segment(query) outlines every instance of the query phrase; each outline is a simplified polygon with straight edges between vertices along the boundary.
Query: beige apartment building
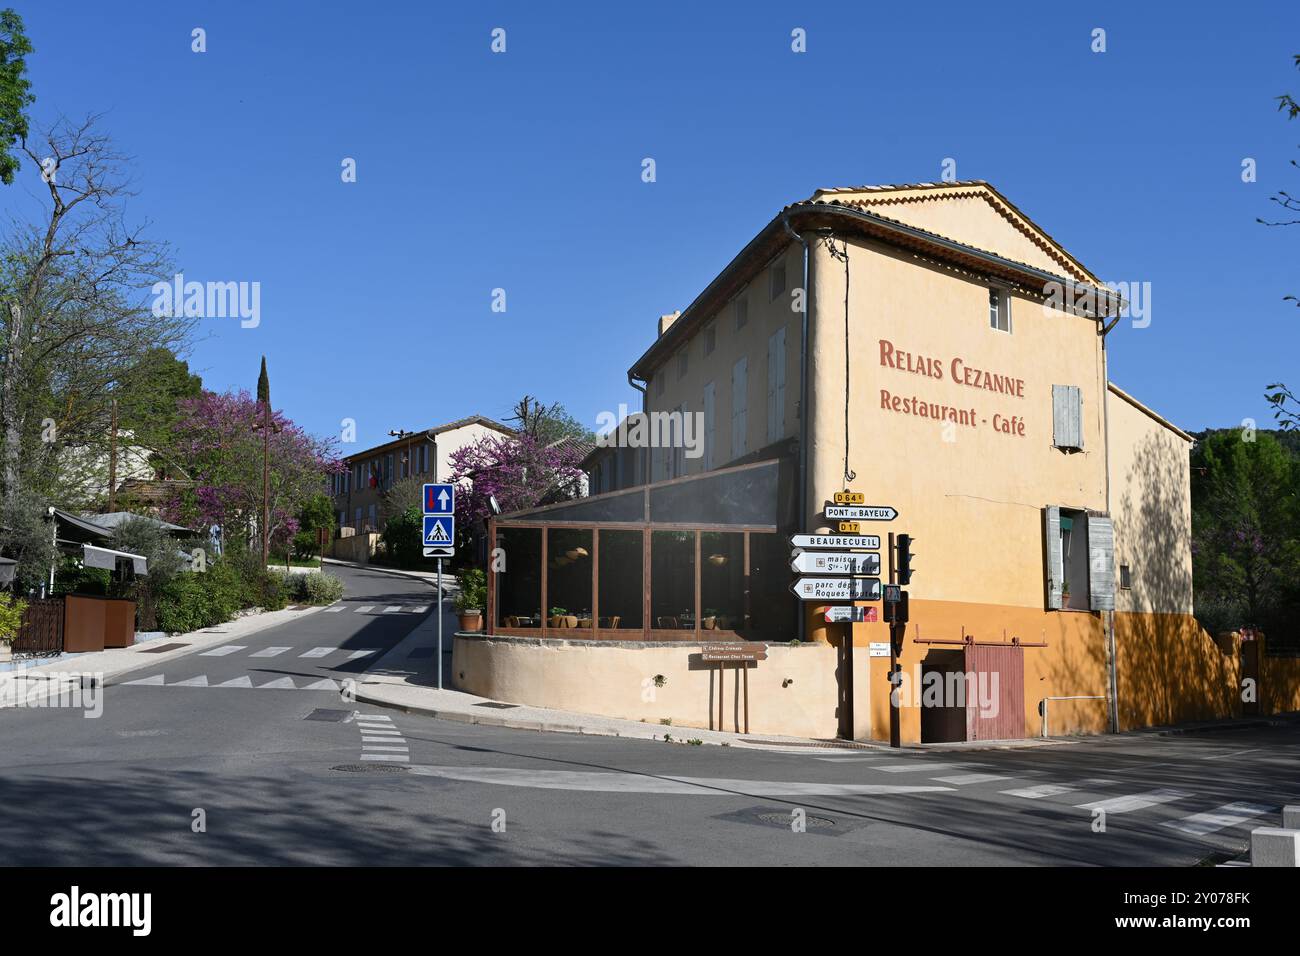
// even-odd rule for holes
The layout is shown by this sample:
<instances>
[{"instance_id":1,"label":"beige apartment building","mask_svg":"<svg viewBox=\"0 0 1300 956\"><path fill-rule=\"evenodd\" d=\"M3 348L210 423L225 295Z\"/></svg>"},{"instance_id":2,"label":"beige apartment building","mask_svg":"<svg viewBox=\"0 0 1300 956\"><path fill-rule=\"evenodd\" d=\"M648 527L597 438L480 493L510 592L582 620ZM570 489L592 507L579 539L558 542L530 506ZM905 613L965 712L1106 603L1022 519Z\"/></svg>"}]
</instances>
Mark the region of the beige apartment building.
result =
<instances>
[{"instance_id":1,"label":"beige apartment building","mask_svg":"<svg viewBox=\"0 0 1300 956\"><path fill-rule=\"evenodd\" d=\"M384 512L385 493L398 481L417 477L427 482L445 481L450 472L449 458L456 451L489 435L510 435L513 429L479 414L425 429L345 457L346 471L330 477L330 490L339 529L350 529L342 534L362 535L382 531L387 516Z\"/></svg>"},{"instance_id":2,"label":"beige apartment building","mask_svg":"<svg viewBox=\"0 0 1300 956\"><path fill-rule=\"evenodd\" d=\"M1107 361L1116 326L1125 320L1125 300L988 183L949 183L826 189L781 210L683 311L660 317L653 341L628 372L650 418L688 423L672 440L596 449L586 461L592 498L497 518L493 534L513 563L491 579L488 637L457 640L471 689L501 699L695 726L736 726L744 693L744 722L758 732L887 739L890 721L890 659L865 652L890 640L886 623L827 624L824 604L798 602L791 593L790 534L838 532L823 513L838 491L861 492L868 503L898 509L893 522L863 522L862 533L906 532L916 540L909 618L897 661L906 682L993 670L1001 687L997 718L901 696L901 738L906 742L1091 732L1244 712L1243 680L1254 679L1265 711L1300 707L1300 671L1290 662L1246 653L1238 638L1210 636L1192 618L1189 453L1192 437L1108 378ZM767 659L744 666L734 679L701 661L698 644L726 640L765 642Z\"/></svg>"}]
</instances>

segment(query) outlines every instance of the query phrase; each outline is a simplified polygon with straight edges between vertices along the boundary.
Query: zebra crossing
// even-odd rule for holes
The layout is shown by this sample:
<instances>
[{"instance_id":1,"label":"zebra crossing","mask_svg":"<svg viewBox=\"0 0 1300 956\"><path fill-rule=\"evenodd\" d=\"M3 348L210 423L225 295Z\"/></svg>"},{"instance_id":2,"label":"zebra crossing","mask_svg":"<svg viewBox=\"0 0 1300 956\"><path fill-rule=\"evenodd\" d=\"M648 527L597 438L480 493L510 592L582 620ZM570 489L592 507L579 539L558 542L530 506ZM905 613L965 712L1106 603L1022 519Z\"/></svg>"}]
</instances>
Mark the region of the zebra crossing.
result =
<instances>
[{"instance_id":1,"label":"zebra crossing","mask_svg":"<svg viewBox=\"0 0 1300 956\"><path fill-rule=\"evenodd\" d=\"M409 748L405 739L388 715L363 714L354 711L354 720L361 733L362 749L361 760L373 762L409 763Z\"/></svg>"},{"instance_id":2,"label":"zebra crossing","mask_svg":"<svg viewBox=\"0 0 1300 956\"><path fill-rule=\"evenodd\" d=\"M427 612L431 605L426 603L424 604L369 605L362 605L351 608L354 613L360 613L397 614L401 613L420 614ZM323 609L323 613L339 613L349 610L348 605L341 603L336 603Z\"/></svg>"},{"instance_id":3,"label":"zebra crossing","mask_svg":"<svg viewBox=\"0 0 1300 956\"><path fill-rule=\"evenodd\" d=\"M260 684L254 684L250 675L246 674L216 683L210 683L206 675L200 675L182 680L167 682L164 675L156 674L144 678L123 682L123 686L206 688L214 689L227 688L322 691L341 692L345 683L328 678L300 678L300 682L289 676L279 677Z\"/></svg>"},{"instance_id":4,"label":"zebra crossing","mask_svg":"<svg viewBox=\"0 0 1300 956\"><path fill-rule=\"evenodd\" d=\"M1019 801L1047 801L1088 813L1101 811L1108 815L1135 813L1165 807L1174 810L1179 803L1193 803L1202 798L1192 791L1173 788L1157 788L1114 794L1114 788L1120 787L1125 781L1108 777L1089 777L1066 782L1046 782L995 789L996 796ZM1023 778L1042 778L1046 772L1039 770L1021 770L1005 773L990 772L987 764L934 761L923 757L902 762L896 762L896 756L874 751L850 755L841 751L832 756L814 756L816 760L836 764L857 763L868 769L890 774L919 775L933 773L928 779L955 791L986 784L1027 783ZM1235 827L1250 825L1259 817L1280 811L1279 805L1250 801L1237 801L1159 822L1159 826L1170 831L1194 837L1205 837ZM882 757L892 762L880 762Z\"/></svg>"},{"instance_id":5,"label":"zebra crossing","mask_svg":"<svg viewBox=\"0 0 1300 956\"><path fill-rule=\"evenodd\" d=\"M322 660L336 653L344 654L344 661L353 661L379 653L383 648L346 649L332 646L320 646L292 655L302 659ZM250 649L245 645L223 645L198 653L198 657L224 657ZM251 652L247 657L259 659L267 659L281 656L296 649L289 646L271 646Z\"/></svg>"}]
</instances>

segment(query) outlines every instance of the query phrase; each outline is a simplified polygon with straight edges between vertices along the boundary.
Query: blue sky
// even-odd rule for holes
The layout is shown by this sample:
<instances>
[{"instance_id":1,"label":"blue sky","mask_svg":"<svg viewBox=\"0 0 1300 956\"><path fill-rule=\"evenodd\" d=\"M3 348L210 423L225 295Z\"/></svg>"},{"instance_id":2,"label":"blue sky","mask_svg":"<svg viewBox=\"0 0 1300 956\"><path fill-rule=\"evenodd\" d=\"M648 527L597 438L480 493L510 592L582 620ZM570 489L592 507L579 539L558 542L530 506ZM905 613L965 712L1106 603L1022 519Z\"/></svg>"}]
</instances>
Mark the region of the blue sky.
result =
<instances>
[{"instance_id":1,"label":"blue sky","mask_svg":"<svg viewBox=\"0 0 1300 956\"><path fill-rule=\"evenodd\" d=\"M190 359L210 388L255 387L260 354L267 354L276 405L318 434L337 434L341 418L357 420L359 448L382 440L390 428L415 428L477 412L501 418L524 392L562 403L593 427L598 412L633 400L625 370L652 340L657 315L685 306L782 206L825 186L937 180L943 158L956 158L958 178L989 180L1092 270L1107 279L1152 283L1152 325L1142 330L1123 325L1111 336L1111 378L1188 429L1270 419L1262 388L1279 377L1300 386L1300 310L1281 297L1300 292L1300 230L1257 226L1277 188L1300 192L1300 124L1276 112L1275 95L1300 91L1300 4L1076 4L1059 11L1047 4L688 3L620 4L133 2L16 2L37 51L29 60L38 119L103 111L103 126L135 160L133 213L153 220L152 235L172 242L187 279L261 282L261 326L244 330L235 319L205 320ZM7 212L33 189L23 184L0 192ZM340 182L342 158L357 159L357 183ZM791 53L790 31L807 30L808 53ZM490 53L492 28L506 29L507 53ZM191 53L192 28L207 30L207 53ZM1242 158L1258 161L1258 182L1241 182ZM656 159L657 183L641 182L641 159ZM1093 28L1107 30L1107 52L1090 52ZM506 289L507 312L491 312L491 289Z\"/></svg>"}]
</instances>

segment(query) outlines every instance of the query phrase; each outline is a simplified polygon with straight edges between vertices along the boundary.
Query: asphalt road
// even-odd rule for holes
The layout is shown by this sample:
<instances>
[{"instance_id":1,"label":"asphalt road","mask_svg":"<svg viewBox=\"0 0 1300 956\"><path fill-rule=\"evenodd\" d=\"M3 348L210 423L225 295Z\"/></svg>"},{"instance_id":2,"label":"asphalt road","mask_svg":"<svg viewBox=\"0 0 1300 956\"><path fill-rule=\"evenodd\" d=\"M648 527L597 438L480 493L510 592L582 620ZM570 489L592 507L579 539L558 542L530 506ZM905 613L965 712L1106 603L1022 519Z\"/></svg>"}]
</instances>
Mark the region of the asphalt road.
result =
<instances>
[{"instance_id":1,"label":"asphalt road","mask_svg":"<svg viewBox=\"0 0 1300 956\"><path fill-rule=\"evenodd\" d=\"M1286 726L1201 735L1110 737L1060 747L953 753L902 753L803 748L780 752L510 730L429 719L346 702L335 687L356 676L429 613L433 589L418 581L344 568L345 601L240 641L126 675L106 689L102 717L86 720L77 709L0 709L0 861L8 865L254 864L1011 865L1189 865L1239 854L1252 826L1277 823L1276 807L1300 801L1300 727ZM687 728L663 728L675 738L691 736ZM199 809L206 829L194 832Z\"/></svg>"}]
</instances>

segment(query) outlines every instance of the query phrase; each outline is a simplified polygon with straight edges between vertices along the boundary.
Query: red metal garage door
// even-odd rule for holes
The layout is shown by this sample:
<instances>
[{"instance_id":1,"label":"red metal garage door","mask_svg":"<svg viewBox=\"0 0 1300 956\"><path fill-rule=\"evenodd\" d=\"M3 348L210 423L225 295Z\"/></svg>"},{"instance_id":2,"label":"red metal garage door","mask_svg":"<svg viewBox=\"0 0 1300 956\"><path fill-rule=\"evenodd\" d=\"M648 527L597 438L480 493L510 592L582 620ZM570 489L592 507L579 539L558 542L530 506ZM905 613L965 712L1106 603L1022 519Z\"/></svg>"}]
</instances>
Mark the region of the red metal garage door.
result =
<instances>
[{"instance_id":1,"label":"red metal garage door","mask_svg":"<svg viewBox=\"0 0 1300 956\"><path fill-rule=\"evenodd\" d=\"M966 712L967 740L1019 739L1024 737L1024 701L1023 648L1016 646L970 644L965 649L965 667L968 674ZM987 707L981 707L981 697L987 702Z\"/></svg>"}]
</instances>

